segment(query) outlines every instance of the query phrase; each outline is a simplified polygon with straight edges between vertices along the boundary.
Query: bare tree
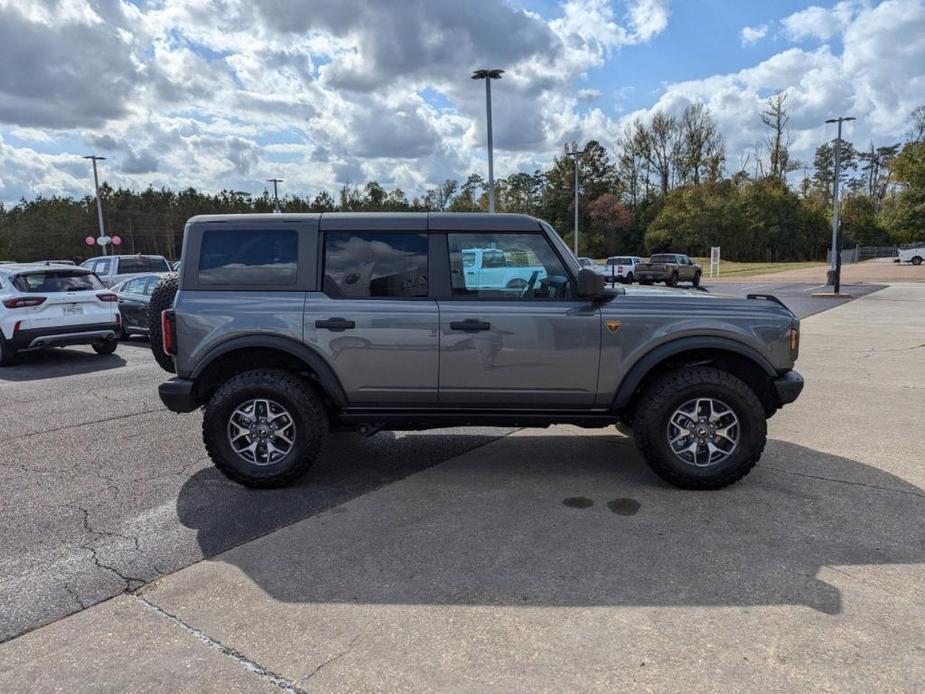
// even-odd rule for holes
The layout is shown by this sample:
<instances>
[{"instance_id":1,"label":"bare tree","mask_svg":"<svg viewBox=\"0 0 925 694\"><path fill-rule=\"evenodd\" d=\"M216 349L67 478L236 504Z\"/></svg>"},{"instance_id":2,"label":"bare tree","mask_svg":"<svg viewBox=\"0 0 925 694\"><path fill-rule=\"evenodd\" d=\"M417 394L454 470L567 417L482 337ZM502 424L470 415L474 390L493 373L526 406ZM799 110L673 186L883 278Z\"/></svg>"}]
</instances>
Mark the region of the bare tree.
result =
<instances>
[{"instance_id":1,"label":"bare tree","mask_svg":"<svg viewBox=\"0 0 925 694\"><path fill-rule=\"evenodd\" d=\"M912 123L908 132L908 137L914 144L925 140L925 105L920 105L912 111L911 116Z\"/></svg>"},{"instance_id":2,"label":"bare tree","mask_svg":"<svg viewBox=\"0 0 925 694\"><path fill-rule=\"evenodd\" d=\"M645 132L645 154L648 164L658 178L660 192L663 196L668 193L671 187L672 176L678 159L679 145L679 128L677 120L673 117L659 111L654 114L651 124Z\"/></svg>"},{"instance_id":3,"label":"bare tree","mask_svg":"<svg viewBox=\"0 0 925 694\"><path fill-rule=\"evenodd\" d=\"M704 177L714 180L720 178L722 167L725 157L724 141L709 111L703 104L698 102L687 106L681 116L679 127L680 131L678 161L680 180L698 185Z\"/></svg>"},{"instance_id":4,"label":"bare tree","mask_svg":"<svg viewBox=\"0 0 925 694\"><path fill-rule=\"evenodd\" d=\"M767 108L761 115L761 121L773 131L767 141L769 152L770 176L783 182L788 172L792 169L790 164L788 148L790 143L790 136L788 127L789 119L785 107L787 96L786 92L781 91L768 99Z\"/></svg>"}]
</instances>

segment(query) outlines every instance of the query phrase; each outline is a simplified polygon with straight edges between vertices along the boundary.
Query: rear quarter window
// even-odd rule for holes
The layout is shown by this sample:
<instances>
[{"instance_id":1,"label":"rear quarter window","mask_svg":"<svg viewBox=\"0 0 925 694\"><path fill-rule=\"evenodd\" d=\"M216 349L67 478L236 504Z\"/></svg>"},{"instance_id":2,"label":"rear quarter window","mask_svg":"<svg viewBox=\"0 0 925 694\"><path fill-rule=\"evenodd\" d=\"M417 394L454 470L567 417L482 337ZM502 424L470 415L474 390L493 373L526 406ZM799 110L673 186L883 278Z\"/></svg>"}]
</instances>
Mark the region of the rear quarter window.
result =
<instances>
[{"instance_id":1,"label":"rear quarter window","mask_svg":"<svg viewBox=\"0 0 925 694\"><path fill-rule=\"evenodd\" d=\"M297 280L297 266L299 235L296 230L256 230L208 229L202 235L198 272L198 282L203 285L252 285L283 286L294 285Z\"/></svg>"}]
</instances>

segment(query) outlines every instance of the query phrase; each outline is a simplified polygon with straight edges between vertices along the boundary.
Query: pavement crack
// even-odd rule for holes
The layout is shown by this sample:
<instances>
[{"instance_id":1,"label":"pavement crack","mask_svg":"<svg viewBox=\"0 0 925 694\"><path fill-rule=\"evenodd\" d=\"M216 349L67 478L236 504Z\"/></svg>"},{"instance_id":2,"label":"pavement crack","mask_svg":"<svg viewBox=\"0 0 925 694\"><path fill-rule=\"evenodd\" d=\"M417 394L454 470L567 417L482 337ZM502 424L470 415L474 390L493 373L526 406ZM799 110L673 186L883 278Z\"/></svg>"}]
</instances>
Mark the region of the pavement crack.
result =
<instances>
[{"instance_id":1,"label":"pavement crack","mask_svg":"<svg viewBox=\"0 0 925 694\"><path fill-rule=\"evenodd\" d=\"M771 471L807 478L856 486L883 491L913 495L921 498L925 498L925 493L913 490L907 490L890 487L886 487L859 482L805 473L802 473L766 465L762 465L760 469Z\"/></svg>"},{"instance_id":2,"label":"pavement crack","mask_svg":"<svg viewBox=\"0 0 925 694\"><path fill-rule=\"evenodd\" d=\"M305 677L300 679L298 682L300 684L309 680L317 674L328 665L336 661L351 652L352 648L360 637L358 633L350 642L344 650L322 662L309 674Z\"/></svg>"},{"instance_id":3,"label":"pavement crack","mask_svg":"<svg viewBox=\"0 0 925 694\"><path fill-rule=\"evenodd\" d=\"M146 579L127 575L123 573L116 567L106 563L101 559L95 544L99 539L107 537L123 539L133 542L135 550L140 552L139 539L135 536L129 536L118 533L98 530L92 527L90 523L88 510L80 506L75 506L82 514L83 529L96 536L92 539L80 545L82 549L91 552L91 557L95 565L114 574L125 583L125 592L132 592L146 583Z\"/></svg>"},{"instance_id":4,"label":"pavement crack","mask_svg":"<svg viewBox=\"0 0 925 694\"><path fill-rule=\"evenodd\" d=\"M153 409L143 410L139 412L121 415L95 420L82 422L78 424L68 425L56 428L44 429L44 430L16 436L4 437L0 438L0 442L4 442L25 439L71 429L75 429L97 424L120 420L143 415L155 413L165 412L165 408L155 408Z\"/></svg>"},{"instance_id":5,"label":"pavement crack","mask_svg":"<svg viewBox=\"0 0 925 694\"><path fill-rule=\"evenodd\" d=\"M80 597L76 589L75 589L66 582L65 581L64 587L68 594L72 596L75 601L79 606L80 609L85 609L88 607Z\"/></svg>"},{"instance_id":6,"label":"pavement crack","mask_svg":"<svg viewBox=\"0 0 925 694\"><path fill-rule=\"evenodd\" d=\"M272 671L247 657L238 651L209 636L202 631L186 623L177 616L166 611L136 593L129 596L136 601L144 608L168 620L210 647L218 651L223 655L233 660L250 672L285 691L295 694L307 694L306 691L293 682Z\"/></svg>"}]
</instances>

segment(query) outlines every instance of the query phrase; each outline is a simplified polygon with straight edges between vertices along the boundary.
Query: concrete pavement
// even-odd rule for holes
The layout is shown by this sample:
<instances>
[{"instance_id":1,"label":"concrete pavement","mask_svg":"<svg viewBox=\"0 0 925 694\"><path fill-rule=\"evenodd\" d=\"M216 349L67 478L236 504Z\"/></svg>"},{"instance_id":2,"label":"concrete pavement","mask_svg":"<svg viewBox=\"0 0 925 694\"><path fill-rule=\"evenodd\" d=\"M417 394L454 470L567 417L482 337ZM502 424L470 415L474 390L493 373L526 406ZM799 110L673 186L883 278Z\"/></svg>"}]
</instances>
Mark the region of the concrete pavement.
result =
<instances>
[{"instance_id":1,"label":"concrete pavement","mask_svg":"<svg viewBox=\"0 0 925 694\"><path fill-rule=\"evenodd\" d=\"M46 688L89 689L101 681L112 690L192 688L219 691L271 686L314 691L559 691L564 690L919 691L925 688L925 476L921 464L925 395L925 285L893 286L804 321L800 369L808 379L803 398L771 419L769 445L759 467L738 485L715 493L692 493L669 488L648 472L629 441L612 431L523 430L162 578L140 589L0 646L0 691ZM104 644L110 659L69 657L77 633L91 655ZM184 524L208 543L208 519L185 515Z\"/></svg>"}]
</instances>

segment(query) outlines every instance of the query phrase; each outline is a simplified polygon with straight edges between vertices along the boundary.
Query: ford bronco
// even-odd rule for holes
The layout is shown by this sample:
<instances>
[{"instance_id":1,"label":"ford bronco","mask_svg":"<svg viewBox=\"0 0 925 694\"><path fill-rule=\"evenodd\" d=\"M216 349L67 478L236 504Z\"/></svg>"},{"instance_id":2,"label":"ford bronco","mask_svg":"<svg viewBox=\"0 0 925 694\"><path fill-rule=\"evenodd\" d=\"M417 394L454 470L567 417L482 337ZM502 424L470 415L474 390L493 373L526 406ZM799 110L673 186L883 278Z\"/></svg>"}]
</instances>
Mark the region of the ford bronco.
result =
<instances>
[{"instance_id":1,"label":"ford bronco","mask_svg":"<svg viewBox=\"0 0 925 694\"><path fill-rule=\"evenodd\" d=\"M204 408L203 433L206 451L225 476L251 487L277 487L297 480L314 463L329 431L409 430L466 425L543 426L564 422L590 428L618 424L631 433L653 471L672 484L691 489L716 489L740 480L757 463L766 442L766 419L799 396L804 381L793 369L798 352L799 320L774 296L754 295L741 299L676 289L604 288L604 276L581 266L549 224L529 216L501 214L324 214L195 216L186 225L180 274L165 277L152 298L152 335L163 339L152 346L162 365L177 375L160 386L161 401L176 413ZM499 268L475 275L469 272L485 259Z\"/></svg>"}]
</instances>

